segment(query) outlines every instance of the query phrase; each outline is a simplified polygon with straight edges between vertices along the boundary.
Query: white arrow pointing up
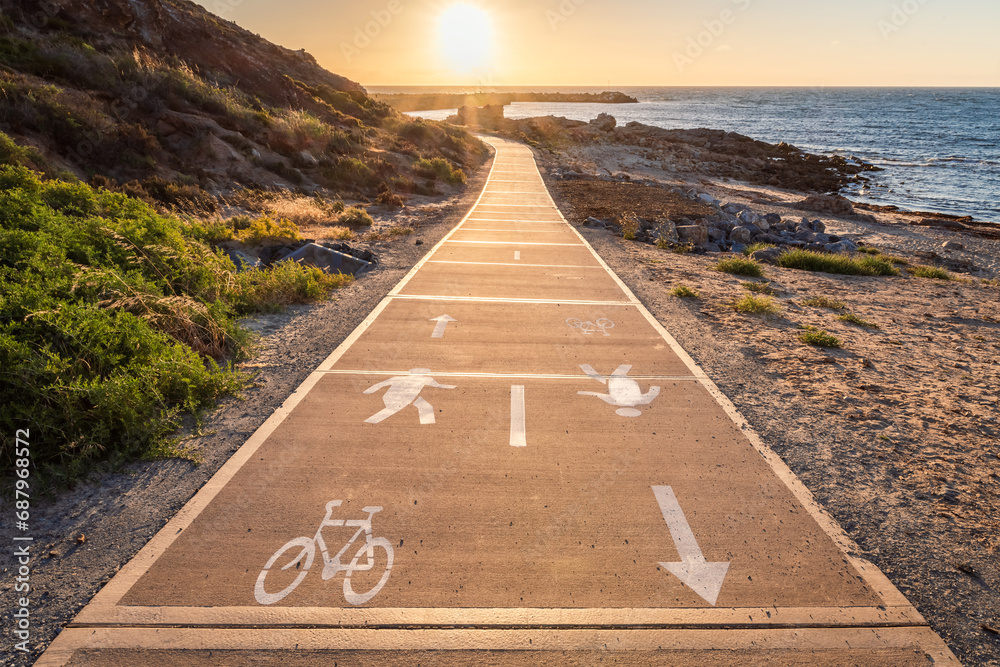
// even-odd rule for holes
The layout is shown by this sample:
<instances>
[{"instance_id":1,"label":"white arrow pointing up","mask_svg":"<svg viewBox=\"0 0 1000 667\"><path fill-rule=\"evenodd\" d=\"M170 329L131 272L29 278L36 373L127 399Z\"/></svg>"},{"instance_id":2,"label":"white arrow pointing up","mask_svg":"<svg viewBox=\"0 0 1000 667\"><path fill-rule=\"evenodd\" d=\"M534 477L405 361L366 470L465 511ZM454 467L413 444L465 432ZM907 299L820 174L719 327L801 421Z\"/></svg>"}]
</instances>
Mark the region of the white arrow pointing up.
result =
<instances>
[{"instance_id":1,"label":"white arrow pointing up","mask_svg":"<svg viewBox=\"0 0 1000 667\"><path fill-rule=\"evenodd\" d=\"M438 322L431 336L433 338L443 338L444 336L447 325L451 322L457 322L457 320L446 314L430 320L431 321Z\"/></svg>"},{"instance_id":2,"label":"white arrow pointing up","mask_svg":"<svg viewBox=\"0 0 1000 667\"><path fill-rule=\"evenodd\" d=\"M712 563L707 562L699 546L675 495L670 486L652 486L653 490L682 562L659 563L710 604L715 605L729 567L729 562Z\"/></svg>"}]
</instances>

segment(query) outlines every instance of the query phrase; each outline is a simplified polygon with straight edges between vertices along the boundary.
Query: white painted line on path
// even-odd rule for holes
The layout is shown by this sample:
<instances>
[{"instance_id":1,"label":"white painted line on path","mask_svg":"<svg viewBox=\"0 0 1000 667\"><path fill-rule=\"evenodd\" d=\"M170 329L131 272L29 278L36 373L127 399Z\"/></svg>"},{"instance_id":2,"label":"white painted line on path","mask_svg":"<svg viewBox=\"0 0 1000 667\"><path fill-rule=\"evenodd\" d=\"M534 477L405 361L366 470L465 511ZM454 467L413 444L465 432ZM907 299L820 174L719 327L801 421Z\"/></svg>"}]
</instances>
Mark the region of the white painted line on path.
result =
<instances>
[{"instance_id":1,"label":"white painted line on path","mask_svg":"<svg viewBox=\"0 0 1000 667\"><path fill-rule=\"evenodd\" d=\"M500 373L452 371L434 371L426 373L427 377L458 378L502 379L543 380L572 380L578 382L589 378L585 375L530 373ZM332 369L318 372L323 375L372 376L405 376L411 373L407 370ZM652 381L661 382L698 382L701 378L689 375L678 376L636 375L632 379L648 382Z\"/></svg>"},{"instance_id":2,"label":"white painted line on path","mask_svg":"<svg viewBox=\"0 0 1000 667\"><path fill-rule=\"evenodd\" d=\"M581 247L585 247L581 243L551 243L529 242L515 242L493 241L454 240L450 239L447 243L473 244L480 245L514 245L537 246L558 246Z\"/></svg>"},{"instance_id":3,"label":"white painted line on path","mask_svg":"<svg viewBox=\"0 0 1000 667\"><path fill-rule=\"evenodd\" d=\"M510 438L510 446L515 447L526 447L525 400L525 387L522 385L511 385L511 415Z\"/></svg>"},{"instance_id":4,"label":"white painted line on path","mask_svg":"<svg viewBox=\"0 0 1000 667\"><path fill-rule=\"evenodd\" d=\"M517 262L518 261L521 259L521 255L520 251L514 251L514 258Z\"/></svg>"},{"instance_id":5,"label":"white painted line on path","mask_svg":"<svg viewBox=\"0 0 1000 667\"><path fill-rule=\"evenodd\" d=\"M558 265L536 264L489 262L457 261L439 260L433 260L428 263L437 264L477 265L490 266L512 266L523 267L546 268L588 269L602 269L602 267L595 265ZM515 251L515 260L520 260L520 251Z\"/></svg>"},{"instance_id":6,"label":"white painted line on path","mask_svg":"<svg viewBox=\"0 0 1000 667\"><path fill-rule=\"evenodd\" d=\"M500 303L557 304L599 306L635 306L635 303L628 301L573 300L528 298L482 297L459 296L424 295L397 294L390 297L394 299L471 302Z\"/></svg>"}]
</instances>

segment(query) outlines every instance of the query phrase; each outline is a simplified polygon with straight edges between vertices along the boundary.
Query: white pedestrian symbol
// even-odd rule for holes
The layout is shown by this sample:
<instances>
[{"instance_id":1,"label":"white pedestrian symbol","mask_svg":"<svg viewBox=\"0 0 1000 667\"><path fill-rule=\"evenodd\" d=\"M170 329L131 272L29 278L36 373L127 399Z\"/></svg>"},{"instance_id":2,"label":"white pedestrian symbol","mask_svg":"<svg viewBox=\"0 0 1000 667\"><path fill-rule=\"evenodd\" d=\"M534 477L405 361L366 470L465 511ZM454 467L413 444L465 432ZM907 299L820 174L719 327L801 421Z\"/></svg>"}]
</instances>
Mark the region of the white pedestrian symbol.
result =
<instances>
[{"instance_id":1,"label":"white pedestrian symbol","mask_svg":"<svg viewBox=\"0 0 1000 667\"><path fill-rule=\"evenodd\" d=\"M605 318L598 319L597 322L585 321L575 318L570 318L566 320L566 324L571 327L580 329L586 335L588 335L599 332L606 336L610 336L608 330L615 327L615 323Z\"/></svg>"},{"instance_id":2,"label":"white pedestrian symbol","mask_svg":"<svg viewBox=\"0 0 1000 667\"><path fill-rule=\"evenodd\" d=\"M632 365L621 365L609 376L604 376L600 374L591 366L584 364L579 367L590 377L608 386L608 394L602 394L594 392L580 391L579 395L596 396L610 405L619 406L615 413L624 417L639 417L642 413L634 407L638 405L649 405L659 394L660 386L652 386L645 394L641 392L638 382L628 376Z\"/></svg>"},{"instance_id":3,"label":"white pedestrian symbol","mask_svg":"<svg viewBox=\"0 0 1000 667\"><path fill-rule=\"evenodd\" d=\"M418 368L410 370L408 375L394 377L377 384L362 393L371 394L389 386L382 398L386 408L364 421L368 423L377 424L412 404L418 410L420 425L436 424L433 408L426 400L419 396L424 387L432 387L444 389L455 389L456 386L439 384L430 374L430 369Z\"/></svg>"}]
</instances>

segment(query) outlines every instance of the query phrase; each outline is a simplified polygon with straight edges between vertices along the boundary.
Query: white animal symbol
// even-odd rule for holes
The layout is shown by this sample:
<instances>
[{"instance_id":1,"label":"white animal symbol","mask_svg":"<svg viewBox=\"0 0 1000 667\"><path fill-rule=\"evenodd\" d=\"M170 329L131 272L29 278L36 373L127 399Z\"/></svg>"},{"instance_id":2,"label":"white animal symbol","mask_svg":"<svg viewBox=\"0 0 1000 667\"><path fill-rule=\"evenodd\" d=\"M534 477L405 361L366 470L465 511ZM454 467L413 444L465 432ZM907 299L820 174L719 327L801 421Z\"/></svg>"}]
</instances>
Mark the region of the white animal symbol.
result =
<instances>
[{"instance_id":1,"label":"white animal symbol","mask_svg":"<svg viewBox=\"0 0 1000 667\"><path fill-rule=\"evenodd\" d=\"M609 376L602 376L592 367L588 365L580 365L581 369L590 377L608 386L608 394L602 394L594 392L579 391L579 395L595 396L607 403L619 407L615 414L625 417L640 417L642 412L634 408L638 405L649 405L659 394L660 386L652 386L646 394L642 393L638 383L634 379L627 377L632 365L621 365Z\"/></svg>"},{"instance_id":2,"label":"white animal symbol","mask_svg":"<svg viewBox=\"0 0 1000 667\"><path fill-rule=\"evenodd\" d=\"M362 393L367 394L372 394L385 387L389 387L382 398L386 408L366 420L366 423L377 424L412 404L418 411L420 424L425 425L436 423L433 408L427 401L419 396L424 387L432 387L444 389L455 389L456 386L439 384L430 374L430 369L418 368L410 370L408 375L394 377L377 384Z\"/></svg>"}]
</instances>

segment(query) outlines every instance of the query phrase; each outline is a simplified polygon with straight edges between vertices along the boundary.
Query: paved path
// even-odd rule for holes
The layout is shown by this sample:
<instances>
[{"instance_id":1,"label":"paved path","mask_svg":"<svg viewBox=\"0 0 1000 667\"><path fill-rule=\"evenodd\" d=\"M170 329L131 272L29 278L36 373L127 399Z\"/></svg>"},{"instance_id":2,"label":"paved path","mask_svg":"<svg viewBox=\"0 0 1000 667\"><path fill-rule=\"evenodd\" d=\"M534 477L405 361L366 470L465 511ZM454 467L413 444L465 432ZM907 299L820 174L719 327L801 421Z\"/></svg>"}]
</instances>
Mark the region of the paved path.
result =
<instances>
[{"instance_id":1,"label":"paved path","mask_svg":"<svg viewBox=\"0 0 1000 667\"><path fill-rule=\"evenodd\" d=\"M910 604L875 567L851 557L848 539L780 460L757 438L723 395L561 216L544 186L529 149L494 139L498 152L488 184L470 215L433 250L165 528L98 594L36 664L43 665L568 665L613 663L627 665L920 665L958 662Z\"/></svg>"}]
</instances>

